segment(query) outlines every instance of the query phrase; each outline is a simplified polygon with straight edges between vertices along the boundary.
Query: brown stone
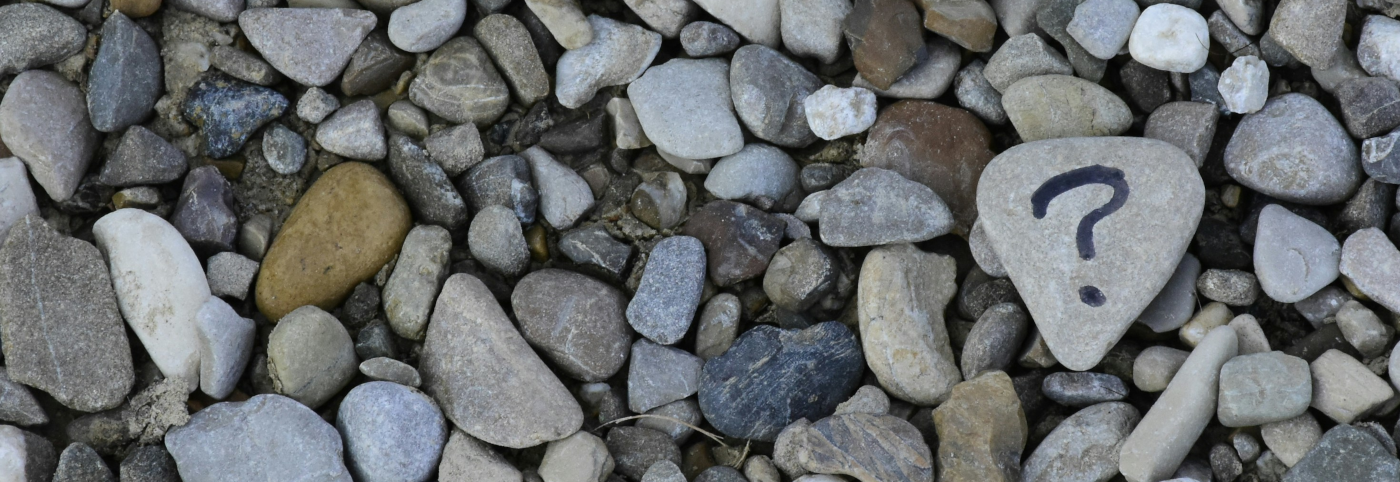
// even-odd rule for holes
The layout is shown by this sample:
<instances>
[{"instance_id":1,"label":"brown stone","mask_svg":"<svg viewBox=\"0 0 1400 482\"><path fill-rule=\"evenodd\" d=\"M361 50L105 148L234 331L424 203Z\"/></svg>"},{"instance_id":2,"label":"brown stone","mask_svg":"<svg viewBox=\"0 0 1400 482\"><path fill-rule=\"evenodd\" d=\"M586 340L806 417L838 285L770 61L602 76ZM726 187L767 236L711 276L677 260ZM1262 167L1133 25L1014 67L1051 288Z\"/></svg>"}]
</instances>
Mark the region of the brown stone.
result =
<instances>
[{"instance_id":1,"label":"brown stone","mask_svg":"<svg viewBox=\"0 0 1400 482\"><path fill-rule=\"evenodd\" d=\"M993 371L956 385L950 398L932 413L939 441L938 456L939 482L1014 482L1020 480L1020 459L1029 435L1026 418L1010 377L1003 372Z\"/></svg>"},{"instance_id":2,"label":"brown stone","mask_svg":"<svg viewBox=\"0 0 1400 482\"><path fill-rule=\"evenodd\" d=\"M310 187L293 209L265 257L257 282L256 301L261 312L274 322L300 306L313 305L329 311L339 305L359 283L371 278L398 252L413 222L407 204L397 189L385 175L367 164L347 161L329 170Z\"/></svg>"},{"instance_id":3,"label":"brown stone","mask_svg":"<svg viewBox=\"0 0 1400 482\"><path fill-rule=\"evenodd\" d=\"M909 421L894 416L879 414L853 413L833 416L819 421L806 430L806 441L798 455L801 464L808 471L823 474L840 474L852 476L863 482L900 481L932 482L934 478L933 455L921 434Z\"/></svg>"},{"instance_id":4,"label":"brown stone","mask_svg":"<svg viewBox=\"0 0 1400 482\"><path fill-rule=\"evenodd\" d=\"M153 14L162 6L162 0L111 0L110 5L113 11L120 11L127 16L133 18L139 18L148 16Z\"/></svg>"},{"instance_id":5,"label":"brown stone","mask_svg":"<svg viewBox=\"0 0 1400 482\"><path fill-rule=\"evenodd\" d=\"M852 11L843 22L843 30L852 51L853 62L862 77L879 89L888 89L898 78L915 65L918 51L925 47L918 11L910 0L856 0Z\"/></svg>"},{"instance_id":6,"label":"brown stone","mask_svg":"<svg viewBox=\"0 0 1400 482\"><path fill-rule=\"evenodd\" d=\"M992 50L994 36L997 30L997 21L994 11L985 0L920 0L925 12L924 27L946 38L963 47L976 52L988 52Z\"/></svg>"},{"instance_id":7,"label":"brown stone","mask_svg":"<svg viewBox=\"0 0 1400 482\"><path fill-rule=\"evenodd\" d=\"M762 275L776 252L787 224L781 218L744 204L722 200L708 203L691 215L681 234L698 238L704 246L711 280L718 286L727 286Z\"/></svg>"},{"instance_id":8,"label":"brown stone","mask_svg":"<svg viewBox=\"0 0 1400 482\"><path fill-rule=\"evenodd\" d=\"M869 133L862 159L863 166L889 169L929 187L950 207L959 231L967 233L976 217L976 196L978 181L984 168L995 155L990 149L991 136L989 131L975 115L965 110L926 101L904 100L883 109Z\"/></svg>"}]
</instances>

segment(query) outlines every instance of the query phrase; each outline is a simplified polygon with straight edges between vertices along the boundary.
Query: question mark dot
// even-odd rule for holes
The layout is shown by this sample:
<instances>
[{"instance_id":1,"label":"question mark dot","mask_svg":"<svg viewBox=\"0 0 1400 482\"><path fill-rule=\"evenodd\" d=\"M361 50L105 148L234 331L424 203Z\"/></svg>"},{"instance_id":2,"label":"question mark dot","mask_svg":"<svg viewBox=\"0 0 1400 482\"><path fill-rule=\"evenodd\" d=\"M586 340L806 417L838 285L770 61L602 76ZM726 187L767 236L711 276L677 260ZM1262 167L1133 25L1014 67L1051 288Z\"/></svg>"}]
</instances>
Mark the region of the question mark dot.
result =
<instances>
[{"instance_id":1,"label":"question mark dot","mask_svg":"<svg viewBox=\"0 0 1400 482\"><path fill-rule=\"evenodd\" d=\"M1096 287L1092 286L1084 286L1080 288L1079 293L1081 301L1092 307L1098 307L1103 305L1106 301L1106 297L1104 293Z\"/></svg>"}]
</instances>

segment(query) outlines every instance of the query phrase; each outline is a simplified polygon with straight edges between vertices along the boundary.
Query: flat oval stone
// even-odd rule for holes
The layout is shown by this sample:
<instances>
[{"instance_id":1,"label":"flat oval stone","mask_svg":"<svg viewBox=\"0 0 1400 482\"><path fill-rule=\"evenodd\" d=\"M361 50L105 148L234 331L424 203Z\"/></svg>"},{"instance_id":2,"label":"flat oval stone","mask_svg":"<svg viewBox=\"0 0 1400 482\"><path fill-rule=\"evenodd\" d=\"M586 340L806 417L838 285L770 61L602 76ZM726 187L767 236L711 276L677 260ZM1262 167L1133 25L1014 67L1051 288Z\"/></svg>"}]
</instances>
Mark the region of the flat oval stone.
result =
<instances>
[{"instance_id":1,"label":"flat oval stone","mask_svg":"<svg viewBox=\"0 0 1400 482\"><path fill-rule=\"evenodd\" d=\"M188 424L170 430L165 438L165 446L180 468L180 478L190 482L214 482L226 480L233 472L256 480L319 481L349 482L351 477L344 463L341 436L333 426L307 407L289 398L272 394L256 395L244 402L227 402L215 404L192 415ZM296 447L296 450L283 450L283 447Z\"/></svg>"},{"instance_id":2,"label":"flat oval stone","mask_svg":"<svg viewBox=\"0 0 1400 482\"><path fill-rule=\"evenodd\" d=\"M512 309L518 320L522 336L568 375L586 382L603 381L615 374L626 360L630 344L631 331L625 318L626 300L623 294L614 287L585 275L558 269L545 269L530 273L519 281L511 295Z\"/></svg>"},{"instance_id":3,"label":"flat oval stone","mask_svg":"<svg viewBox=\"0 0 1400 482\"><path fill-rule=\"evenodd\" d=\"M1312 205L1334 204L1348 199L1363 180L1360 158L1356 145L1342 126L1317 100L1301 94L1286 94L1269 100L1261 111L1245 116L1236 128L1224 152L1224 164L1229 175L1243 185L1264 194L1281 200Z\"/></svg>"},{"instance_id":4,"label":"flat oval stone","mask_svg":"<svg viewBox=\"0 0 1400 482\"><path fill-rule=\"evenodd\" d=\"M725 435L761 441L773 441L784 427L800 418L819 419L829 415L858 388L865 362L854 334L839 322L825 322L803 330L783 329L768 325L760 325L744 333L727 352L706 362L702 372L699 393L700 408L706 419Z\"/></svg>"},{"instance_id":5,"label":"flat oval stone","mask_svg":"<svg viewBox=\"0 0 1400 482\"><path fill-rule=\"evenodd\" d=\"M253 8L238 14L238 24L252 46L275 68L290 79L303 85L319 87L328 85L340 75L363 40L377 24L377 18L370 11L336 8Z\"/></svg>"},{"instance_id":6,"label":"flat oval stone","mask_svg":"<svg viewBox=\"0 0 1400 482\"><path fill-rule=\"evenodd\" d=\"M315 305L327 310L338 306L359 283L372 277L398 252L412 223L407 204L388 178L367 164L347 162L330 169L311 186L293 209L268 251L256 282L256 300L261 313L275 321L300 306Z\"/></svg>"},{"instance_id":7,"label":"flat oval stone","mask_svg":"<svg viewBox=\"0 0 1400 482\"><path fill-rule=\"evenodd\" d=\"M413 103L456 124L470 122L483 127L492 123L505 111L510 101L510 92L504 80L496 70L486 52L477 41L469 37L457 37L440 46L421 68L420 72L409 86L409 97Z\"/></svg>"},{"instance_id":8,"label":"flat oval stone","mask_svg":"<svg viewBox=\"0 0 1400 482\"><path fill-rule=\"evenodd\" d=\"M1026 460L1022 470L1022 480L1033 481L1080 481L1107 482L1118 474L1118 453L1123 443L1140 419L1139 411L1130 404L1122 402L1106 402L1084 408L1067 418L1052 430Z\"/></svg>"},{"instance_id":9,"label":"flat oval stone","mask_svg":"<svg viewBox=\"0 0 1400 482\"><path fill-rule=\"evenodd\" d=\"M1312 401L1313 389L1312 378L1308 362L1300 358L1276 351L1238 356L1225 363L1220 370L1217 416L1221 424L1227 427L1248 427L1287 420L1305 413Z\"/></svg>"},{"instance_id":10,"label":"flat oval stone","mask_svg":"<svg viewBox=\"0 0 1400 482\"><path fill-rule=\"evenodd\" d=\"M1065 75L1046 75L1025 78L1013 84L1003 93L1002 102L1009 118L1025 142L1045 139L1119 135L1131 126L1132 115L1126 103L1110 91L1089 81Z\"/></svg>"},{"instance_id":11,"label":"flat oval stone","mask_svg":"<svg viewBox=\"0 0 1400 482\"><path fill-rule=\"evenodd\" d=\"M468 274L457 274L448 279L440 295L427 332L420 362L424 391L432 395L455 426L486 443L513 448L526 448L567 437L582 427L583 413L577 401L525 341L484 283Z\"/></svg>"},{"instance_id":12,"label":"flat oval stone","mask_svg":"<svg viewBox=\"0 0 1400 482\"><path fill-rule=\"evenodd\" d=\"M0 45L0 75L14 74L59 62L81 51L86 40L87 32L83 25L76 20L49 6L37 3L19 3L0 7L0 31L6 32L6 42Z\"/></svg>"},{"instance_id":13,"label":"flat oval stone","mask_svg":"<svg viewBox=\"0 0 1400 482\"><path fill-rule=\"evenodd\" d=\"M947 204L952 213L957 226L964 230L969 229L977 216L975 194L982 171L995 155L990 149L991 134L984 124L970 112L932 102L910 100L898 102L883 109L869 132L861 157L861 166L893 170L908 179L926 185Z\"/></svg>"},{"instance_id":14,"label":"flat oval stone","mask_svg":"<svg viewBox=\"0 0 1400 482\"><path fill-rule=\"evenodd\" d=\"M102 31L102 44L89 72L87 99L93 126L103 132L114 132L141 122L153 108L162 91L162 62L158 48L152 38L125 15L118 11L105 21Z\"/></svg>"},{"instance_id":15,"label":"flat oval stone","mask_svg":"<svg viewBox=\"0 0 1400 482\"><path fill-rule=\"evenodd\" d=\"M450 39L461 27L466 17L467 9L466 0L426 0L395 8L391 14L388 27L388 35L394 45L408 52L427 52L437 48Z\"/></svg>"},{"instance_id":16,"label":"flat oval stone","mask_svg":"<svg viewBox=\"0 0 1400 482\"><path fill-rule=\"evenodd\" d=\"M667 63L649 68L642 76L628 86L627 92L639 120L647 136L661 150L686 159L706 159L731 155L743 148L743 137L731 98L729 64L722 59L673 59Z\"/></svg>"},{"instance_id":17,"label":"flat oval stone","mask_svg":"<svg viewBox=\"0 0 1400 482\"><path fill-rule=\"evenodd\" d=\"M360 385L351 390L340 403L336 417L336 426L343 435L350 471L359 479L369 481L410 480L427 480L437 471L439 459L448 438L448 425L437 405L431 398L419 391L396 383L377 381Z\"/></svg>"},{"instance_id":18,"label":"flat oval stone","mask_svg":"<svg viewBox=\"0 0 1400 482\"><path fill-rule=\"evenodd\" d=\"M54 201L65 201L74 195L98 145L98 132L92 127L82 92L59 74L51 71L34 70L22 73L14 78L0 103L0 138L14 155L26 163L31 175Z\"/></svg>"}]
</instances>

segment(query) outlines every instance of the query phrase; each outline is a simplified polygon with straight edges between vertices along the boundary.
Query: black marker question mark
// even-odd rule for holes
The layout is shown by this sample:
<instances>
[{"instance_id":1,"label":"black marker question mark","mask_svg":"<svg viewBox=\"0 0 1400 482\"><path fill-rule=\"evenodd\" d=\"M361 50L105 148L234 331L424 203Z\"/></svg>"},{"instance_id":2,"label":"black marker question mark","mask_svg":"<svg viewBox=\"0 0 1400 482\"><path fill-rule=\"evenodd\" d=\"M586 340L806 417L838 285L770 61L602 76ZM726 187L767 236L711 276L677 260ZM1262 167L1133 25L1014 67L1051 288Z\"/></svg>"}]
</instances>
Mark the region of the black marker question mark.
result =
<instances>
[{"instance_id":1,"label":"black marker question mark","mask_svg":"<svg viewBox=\"0 0 1400 482\"><path fill-rule=\"evenodd\" d=\"M1036 219L1044 219L1049 202L1058 196L1076 188L1091 184L1102 184L1111 187L1114 191L1111 199L1107 203L1084 216L1078 226L1076 242L1081 259L1088 260L1094 258L1096 254L1093 239L1093 229L1096 223L1121 208L1125 203L1130 191L1123 170L1097 165L1091 165L1059 174L1049 179L1034 192L1031 198L1033 214ZM1089 306L1096 307L1103 305L1106 301L1106 297L1100 289L1094 286L1084 286L1079 289L1080 300Z\"/></svg>"}]
</instances>

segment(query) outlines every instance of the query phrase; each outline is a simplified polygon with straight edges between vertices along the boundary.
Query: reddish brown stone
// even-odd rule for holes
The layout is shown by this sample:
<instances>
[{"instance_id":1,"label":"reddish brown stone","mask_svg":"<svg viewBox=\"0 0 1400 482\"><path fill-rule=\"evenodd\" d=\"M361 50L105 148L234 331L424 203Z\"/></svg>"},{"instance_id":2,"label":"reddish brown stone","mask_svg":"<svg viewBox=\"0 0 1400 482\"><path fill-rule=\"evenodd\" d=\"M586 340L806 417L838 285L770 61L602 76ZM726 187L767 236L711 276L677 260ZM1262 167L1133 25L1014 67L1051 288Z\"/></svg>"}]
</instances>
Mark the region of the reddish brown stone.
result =
<instances>
[{"instance_id":1,"label":"reddish brown stone","mask_svg":"<svg viewBox=\"0 0 1400 482\"><path fill-rule=\"evenodd\" d=\"M920 0L925 13L924 25L927 29L944 37L963 47L976 52L988 52L992 50L993 42L997 29L997 21L994 11L985 0Z\"/></svg>"},{"instance_id":2,"label":"reddish brown stone","mask_svg":"<svg viewBox=\"0 0 1400 482\"><path fill-rule=\"evenodd\" d=\"M977 216L975 201L977 184L983 170L995 155L989 148L991 139L989 131L977 117L965 110L926 101L904 100L889 106L882 111L869 133L862 160L863 166L889 169L931 188L952 209L957 229L966 233Z\"/></svg>"},{"instance_id":3,"label":"reddish brown stone","mask_svg":"<svg viewBox=\"0 0 1400 482\"><path fill-rule=\"evenodd\" d=\"M918 11L910 0L856 0L852 12L844 19L843 30L852 51L853 63L862 77L879 89L889 89L892 84L915 64L920 50L925 47Z\"/></svg>"},{"instance_id":4,"label":"reddish brown stone","mask_svg":"<svg viewBox=\"0 0 1400 482\"><path fill-rule=\"evenodd\" d=\"M698 238L704 246L711 280L717 285L723 287L756 277L764 273L772 257L778 249L786 224L781 218L745 204L721 200L708 203L692 214L683 229L682 234Z\"/></svg>"}]
</instances>

